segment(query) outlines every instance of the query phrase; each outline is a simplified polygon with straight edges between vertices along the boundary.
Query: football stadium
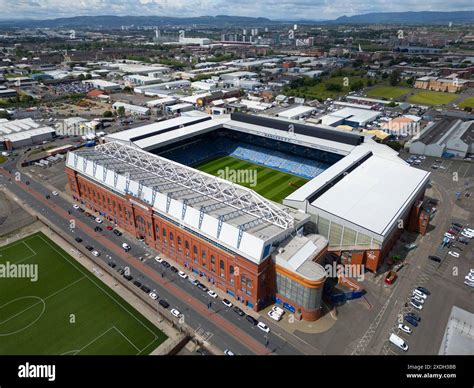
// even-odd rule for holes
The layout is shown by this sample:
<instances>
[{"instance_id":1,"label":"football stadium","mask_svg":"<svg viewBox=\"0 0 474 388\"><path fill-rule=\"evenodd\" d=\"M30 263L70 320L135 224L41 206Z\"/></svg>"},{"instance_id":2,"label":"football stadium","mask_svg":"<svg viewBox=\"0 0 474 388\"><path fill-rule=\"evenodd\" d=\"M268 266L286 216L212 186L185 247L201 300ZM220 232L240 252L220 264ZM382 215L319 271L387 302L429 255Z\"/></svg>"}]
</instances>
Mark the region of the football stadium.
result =
<instances>
[{"instance_id":1,"label":"football stadium","mask_svg":"<svg viewBox=\"0 0 474 388\"><path fill-rule=\"evenodd\" d=\"M196 111L172 119L111 134L99 146L69 152L65 169L74 199L139 238L180 266L209 281L232 297L257 311L273 302L281 304L299 318L313 321L320 316L324 284L328 275L323 267L328 255L340 257L343 263L357 264L376 272L404 229L424 233L430 217L422 206L429 173L411 167L390 148L358 133L343 132L323 125L314 126L292 121L238 113L213 117Z\"/></svg>"}]
</instances>

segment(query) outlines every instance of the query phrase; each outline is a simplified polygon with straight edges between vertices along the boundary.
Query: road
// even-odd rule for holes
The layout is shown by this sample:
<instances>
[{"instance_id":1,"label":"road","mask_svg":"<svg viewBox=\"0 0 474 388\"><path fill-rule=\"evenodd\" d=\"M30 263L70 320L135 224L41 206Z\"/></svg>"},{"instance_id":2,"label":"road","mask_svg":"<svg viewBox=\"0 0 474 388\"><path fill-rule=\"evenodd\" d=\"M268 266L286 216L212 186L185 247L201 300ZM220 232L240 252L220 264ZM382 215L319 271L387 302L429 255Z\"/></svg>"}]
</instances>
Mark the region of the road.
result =
<instances>
[{"instance_id":1,"label":"road","mask_svg":"<svg viewBox=\"0 0 474 388\"><path fill-rule=\"evenodd\" d=\"M0 171L0 183L16 196L19 202L26 204L44 217L57 228L73 236L81 237L84 241L76 246L91 245L101 253L100 259L105 262L112 260L120 267L128 266L133 277L157 292L160 298L168 301L172 308L176 308L184 315L186 324L198 333L202 339L206 340L222 350L229 349L238 354L302 354L283 337L289 333L280 333L282 337L272 331L267 335L255 326L251 325L244 317L240 317L230 309L224 306L219 299L213 299L186 280L181 278L151 258L144 262L140 261L138 257L146 257L149 250L143 243L125 238L125 235L118 237L101 225L103 232L95 232L94 228L99 224L72 208L71 203L60 196L53 196L48 188L32 179L24 177L18 181L14 179L16 171L13 162L7 162ZM121 247L122 242L127 242L132 248L130 254L126 254ZM70 228L72 218L75 222L75 227ZM209 302L213 302L211 308L206 307ZM51 195L50 200L46 199L47 194ZM28 187L24 182L29 179ZM264 346L268 338L268 347Z\"/></svg>"}]
</instances>

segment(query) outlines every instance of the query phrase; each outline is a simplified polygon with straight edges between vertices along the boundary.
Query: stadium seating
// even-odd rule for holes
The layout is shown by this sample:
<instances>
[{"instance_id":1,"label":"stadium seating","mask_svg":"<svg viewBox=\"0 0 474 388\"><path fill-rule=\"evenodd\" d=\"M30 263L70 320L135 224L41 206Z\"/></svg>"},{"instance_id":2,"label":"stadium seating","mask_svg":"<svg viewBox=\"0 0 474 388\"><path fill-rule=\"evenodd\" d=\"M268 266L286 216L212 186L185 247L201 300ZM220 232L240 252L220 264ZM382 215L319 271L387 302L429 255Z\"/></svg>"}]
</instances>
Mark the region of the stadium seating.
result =
<instances>
[{"instance_id":1,"label":"stadium seating","mask_svg":"<svg viewBox=\"0 0 474 388\"><path fill-rule=\"evenodd\" d=\"M202 163L208 160L227 155L253 163L262 165L308 179L312 179L339 160L342 156L322 151L316 149L304 148L297 145L247 134L240 134L230 131L225 136L221 133L217 135L212 135L172 149L158 153L163 157L190 166Z\"/></svg>"}]
</instances>

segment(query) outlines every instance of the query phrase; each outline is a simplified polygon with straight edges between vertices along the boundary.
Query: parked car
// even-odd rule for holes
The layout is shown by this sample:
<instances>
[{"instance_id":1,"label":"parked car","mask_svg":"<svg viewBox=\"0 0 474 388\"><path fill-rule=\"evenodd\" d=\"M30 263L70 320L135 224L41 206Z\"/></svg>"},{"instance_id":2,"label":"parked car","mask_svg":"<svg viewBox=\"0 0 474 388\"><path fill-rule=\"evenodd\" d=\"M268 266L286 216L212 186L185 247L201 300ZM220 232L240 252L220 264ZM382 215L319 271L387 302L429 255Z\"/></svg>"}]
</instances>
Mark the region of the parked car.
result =
<instances>
[{"instance_id":1,"label":"parked car","mask_svg":"<svg viewBox=\"0 0 474 388\"><path fill-rule=\"evenodd\" d=\"M162 299L159 302L159 303L163 308L167 309L170 305L166 300Z\"/></svg>"},{"instance_id":2,"label":"parked car","mask_svg":"<svg viewBox=\"0 0 474 388\"><path fill-rule=\"evenodd\" d=\"M161 264L166 268L170 268L171 266L172 265L167 262L168 261L163 260Z\"/></svg>"},{"instance_id":3,"label":"parked car","mask_svg":"<svg viewBox=\"0 0 474 388\"><path fill-rule=\"evenodd\" d=\"M225 299L223 299L222 302L225 306L231 308L233 305L229 300Z\"/></svg>"},{"instance_id":4,"label":"parked car","mask_svg":"<svg viewBox=\"0 0 474 388\"><path fill-rule=\"evenodd\" d=\"M408 315L407 314L404 318L406 322L410 323L412 326L417 327L418 325L418 321L415 320L412 316Z\"/></svg>"},{"instance_id":5,"label":"parked car","mask_svg":"<svg viewBox=\"0 0 474 388\"><path fill-rule=\"evenodd\" d=\"M163 259L159 256L157 256L153 259L157 262L160 263L162 263Z\"/></svg>"},{"instance_id":6,"label":"parked car","mask_svg":"<svg viewBox=\"0 0 474 388\"><path fill-rule=\"evenodd\" d=\"M137 280L136 279L133 283L136 287L140 288L142 285L142 283Z\"/></svg>"},{"instance_id":7,"label":"parked car","mask_svg":"<svg viewBox=\"0 0 474 388\"><path fill-rule=\"evenodd\" d=\"M184 279L185 279L189 276L187 274L182 271L180 271L178 272L178 276L179 276Z\"/></svg>"},{"instance_id":8,"label":"parked car","mask_svg":"<svg viewBox=\"0 0 474 388\"><path fill-rule=\"evenodd\" d=\"M455 239L455 236L451 234L446 232L444 235L444 237L446 237L450 239Z\"/></svg>"},{"instance_id":9,"label":"parked car","mask_svg":"<svg viewBox=\"0 0 474 388\"><path fill-rule=\"evenodd\" d=\"M254 325L257 325L258 324L258 320L257 320L253 317L251 315L247 315L246 318L247 321Z\"/></svg>"},{"instance_id":10,"label":"parked car","mask_svg":"<svg viewBox=\"0 0 474 388\"><path fill-rule=\"evenodd\" d=\"M52 195L54 196L58 196L60 194L56 191L52 191Z\"/></svg>"},{"instance_id":11,"label":"parked car","mask_svg":"<svg viewBox=\"0 0 474 388\"><path fill-rule=\"evenodd\" d=\"M266 333L269 333L270 331L269 327L262 322L258 322L257 327L261 330Z\"/></svg>"},{"instance_id":12,"label":"parked car","mask_svg":"<svg viewBox=\"0 0 474 388\"><path fill-rule=\"evenodd\" d=\"M396 272L394 271L389 271L385 277L384 282L388 285L392 285L396 280L398 276Z\"/></svg>"},{"instance_id":13,"label":"parked car","mask_svg":"<svg viewBox=\"0 0 474 388\"><path fill-rule=\"evenodd\" d=\"M440 257L432 255L428 256L429 259L436 262L441 263L442 259Z\"/></svg>"},{"instance_id":14,"label":"parked car","mask_svg":"<svg viewBox=\"0 0 474 388\"><path fill-rule=\"evenodd\" d=\"M112 231L113 229L113 227L109 225L109 226L106 227L107 230Z\"/></svg>"},{"instance_id":15,"label":"parked car","mask_svg":"<svg viewBox=\"0 0 474 388\"><path fill-rule=\"evenodd\" d=\"M469 239L461 236L459 237L458 237L457 241L465 245L468 245L469 241Z\"/></svg>"},{"instance_id":16,"label":"parked car","mask_svg":"<svg viewBox=\"0 0 474 388\"><path fill-rule=\"evenodd\" d=\"M95 249L91 246L87 245L85 248L89 251L93 251Z\"/></svg>"},{"instance_id":17,"label":"parked car","mask_svg":"<svg viewBox=\"0 0 474 388\"><path fill-rule=\"evenodd\" d=\"M230 350L226 349L225 351L224 349L224 354L228 356L234 356L235 354Z\"/></svg>"},{"instance_id":18,"label":"parked car","mask_svg":"<svg viewBox=\"0 0 474 388\"><path fill-rule=\"evenodd\" d=\"M170 267L170 271L172 271L174 273L178 273L179 271L176 267L172 266Z\"/></svg>"},{"instance_id":19,"label":"parked car","mask_svg":"<svg viewBox=\"0 0 474 388\"><path fill-rule=\"evenodd\" d=\"M134 278L130 275L126 275L124 273L123 277L127 280L130 281Z\"/></svg>"},{"instance_id":20,"label":"parked car","mask_svg":"<svg viewBox=\"0 0 474 388\"><path fill-rule=\"evenodd\" d=\"M282 316L278 314L274 311L270 310L267 314L270 318L278 322L279 321L281 320Z\"/></svg>"},{"instance_id":21,"label":"parked car","mask_svg":"<svg viewBox=\"0 0 474 388\"><path fill-rule=\"evenodd\" d=\"M81 243L83 241L82 238L78 237L76 237L75 240L76 242Z\"/></svg>"},{"instance_id":22,"label":"parked car","mask_svg":"<svg viewBox=\"0 0 474 388\"><path fill-rule=\"evenodd\" d=\"M170 309L172 310L170 311L173 316L177 318L179 318L183 315L179 312L179 310L172 308L174 309Z\"/></svg>"},{"instance_id":23,"label":"parked car","mask_svg":"<svg viewBox=\"0 0 474 388\"><path fill-rule=\"evenodd\" d=\"M122 235L122 232L118 231L120 230L114 229L113 232L115 235L120 236Z\"/></svg>"},{"instance_id":24,"label":"parked car","mask_svg":"<svg viewBox=\"0 0 474 388\"><path fill-rule=\"evenodd\" d=\"M420 310L422 310L423 307L422 304L417 301L413 299L411 299L410 304L411 305L417 309Z\"/></svg>"},{"instance_id":25,"label":"parked car","mask_svg":"<svg viewBox=\"0 0 474 388\"><path fill-rule=\"evenodd\" d=\"M217 293L212 290L210 290L206 293L210 296L215 299L218 297Z\"/></svg>"},{"instance_id":26,"label":"parked car","mask_svg":"<svg viewBox=\"0 0 474 388\"><path fill-rule=\"evenodd\" d=\"M279 315L281 315L281 316L285 314L285 311L280 307L275 305L272 307L272 311L273 311Z\"/></svg>"},{"instance_id":27,"label":"parked car","mask_svg":"<svg viewBox=\"0 0 474 388\"><path fill-rule=\"evenodd\" d=\"M411 334L412 333L412 329L409 327L403 324L399 324L398 327L399 329L408 334Z\"/></svg>"},{"instance_id":28,"label":"parked car","mask_svg":"<svg viewBox=\"0 0 474 388\"><path fill-rule=\"evenodd\" d=\"M456 258L459 258L460 256L461 255L457 252L453 251L449 251L448 254Z\"/></svg>"},{"instance_id":29,"label":"parked car","mask_svg":"<svg viewBox=\"0 0 474 388\"><path fill-rule=\"evenodd\" d=\"M150 292L149 294L150 298L154 299L152 300L156 300L158 299L158 295L154 292Z\"/></svg>"},{"instance_id":30,"label":"parked car","mask_svg":"<svg viewBox=\"0 0 474 388\"><path fill-rule=\"evenodd\" d=\"M395 334L392 333L389 338L389 341L393 344L399 348L404 351L406 351L408 350L408 346L404 340L400 337Z\"/></svg>"},{"instance_id":31,"label":"parked car","mask_svg":"<svg viewBox=\"0 0 474 388\"><path fill-rule=\"evenodd\" d=\"M114 262L110 261L108 262L108 266L112 267L110 268L115 268L116 266L116 264Z\"/></svg>"},{"instance_id":32,"label":"parked car","mask_svg":"<svg viewBox=\"0 0 474 388\"><path fill-rule=\"evenodd\" d=\"M74 204L73 207L75 210L79 210L81 208L76 204Z\"/></svg>"},{"instance_id":33,"label":"parked car","mask_svg":"<svg viewBox=\"0 0 474 388\"><path fill-rule=\"evenodd\" d=\"M415 294L412 294L411 298L415 301L422 305L425 303L425 300L421 297Z\"/></svg>"},{"instance_id":34,"label":"parked car","mask_svg":"<svg viewBox=\"0 0 474 388\"><path fill-rule=\"evenodd\" d=\"M234 306L233 309L233 311L239 315L239 316L243 316L245 315L244 311L239 308L240 307Z\"/></svg>"},{"instance_id":35,"label":"parked car","mask_svg":"<svg viewBox=\"0 0 474 388\"><path fill-rule=\"evenodd\" d=\"M204 284L200 283L197 286L198 288L204 292L208 292L209 290Z\"/></svg>"},{"instance_id":36,"label":"parked car","mask_svg":"<svg viewBox=\"0 0 474 388\"><path fill-rule=\"evenodd\" d=\"M100 224L104 222L103 221L100 217L96 217L95 219L95 223L96 222Z\"/></svg>"},{"instance_id":37,"label":"parked car","mask_svg":"<svg viewBox=\"0 0 474 388\"><path fill-rule=\"evenodd\" d=\"M452 225L453 225L459 228L463 228L463 225L462 224L453 222Z\"/></svg>"},{"instance_id":38,"label":"parked car","mask_svg":"<svg viewBox=\"0 0 474 388\"><path fill-rule=\"evenodd\" d=\"M419 296L418 297L423 299L427 299L427 295L419 290L415 288L413 291L413 295Z\"/></svg>"},{"instance_id":39,"label":"parked car","mask_svg":"<svg viewBox=\"0 0 474 388\"><path fill-rule=\"evenodd\" d=\"M126 252L130 251L131 250L131 246L126 243L122 243L122 247L125 251Z\"/></svg>"},{"instance_id":40,"label":"parked car","mask_svg":"<svg viewBox=\"0 0 474 388\"><path fill-rule=\"evenodd\" d=\"M422 321L421 320L421 317L420 317L415 313L412 312L410 313L405 314L418 322Z\"/></svg>"}]
</instances>

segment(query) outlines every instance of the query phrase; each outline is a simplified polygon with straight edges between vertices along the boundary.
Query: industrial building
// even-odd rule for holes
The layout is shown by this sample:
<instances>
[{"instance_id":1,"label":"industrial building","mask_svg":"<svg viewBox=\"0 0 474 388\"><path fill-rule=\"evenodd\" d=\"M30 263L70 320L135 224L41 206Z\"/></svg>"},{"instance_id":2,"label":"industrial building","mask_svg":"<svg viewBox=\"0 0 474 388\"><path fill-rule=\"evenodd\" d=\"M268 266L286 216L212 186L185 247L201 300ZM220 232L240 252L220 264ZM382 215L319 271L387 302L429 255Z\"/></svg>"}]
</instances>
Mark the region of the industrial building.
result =
<instances>
[{"instance_id":1,"label":"industrial building","mask_svg":"<svg viewBox=\"0 0 474 388\"><path fill-rule=\"evenodd\" d=\"M451 157L464 158L469 154L474 153L474 121L467 121L448 119L442 119L442 120L430 123L416 136L408 143L410 153L435 157Z\"/></svg>"},{"instance_id":2,"label":"industrial building","mask_svg":"<svg viewBox=\"0 0 474 388\"><path fill-rule=\"evenodd\" d=\"M113 110L116 111L121 107L123 107L125 111L126 114L142 116L140 115L149 115L150 113L150 108L141 106L135 105L119 102L115 102L112 106Z\"/></svg>"},{"instance_id":3,"label":"industrial building","mask_svg":"<svg viewBox=\"0 0 474 388\"><path fill-rule=\"evenodd\" d=\"M348 125L354 128L364 127L371 122L375 120L383 114L377 111L364 109L360 109L349 107L344 108L321 117L321 124L336 127L340 125Z\"/></svg>"},{"instance_id":4,"label":"industrial building","mask_svg":"<svg viewBox=\"0 0 474 388\"><path fill-rule=\"evenodd\" d=\"M298 120L302 118L304 118L310 115L315 111L316 111L316 108L301 105L301 106L294 107L283 111L277 114L279 115L276 116L290 120Z\"/></svg>"},{"instance_id":5,"label":"industrial building","mask_svg":"<svg viewBox=\"0 0 474 388\"><path fill-rule=\"evenodd\" d=\"M120 91L121 90L121 86L119 84L112 82L100 79L93 79L89 80L83 80L82 82L87 85L89 85L93 88L108 92L116 91Z\"/></svg>"},{"instance_id":6,"label":"industrial building","mask_svg":"<svg viewBox=\"0 0 474 388\"><path fill-rule=\"evenodd\" d=\"M321 316L323 289L328 276L323 265L328 252L341 257L344 263L358 264L376 272L402 231L399 220L403 220L408 230L425 233L429 218L421 206L429 176L428 172L412 168L391 149L359 134L343 132L327 126L311 126L292 121L242 114L225 115L213 117L201 113L176 118L108 135L104 144L91 148L68 152L66 171L73 198L117 225L145 240L147 244L183 267L206 279L227 294L257 311L274 301L304 320L314 320ZM284 199L282 204L273 202L247 188L197 170L193 166L217 155L229 155L310 179Z\"/></svg>"},{"instance_id":7,"label":"industrial building","mask_svg":"<svg viewBox=\"0 0 474 388\"><path fill-rule=\"evenodd\" d=\"M56 135L56 130L48 126L37 123L30 118L15 120L3 122L0 122L0 149L7 150L11 150L35 144L39 144L43 142L52 140Z\"/></svg>"}]
</instances>

